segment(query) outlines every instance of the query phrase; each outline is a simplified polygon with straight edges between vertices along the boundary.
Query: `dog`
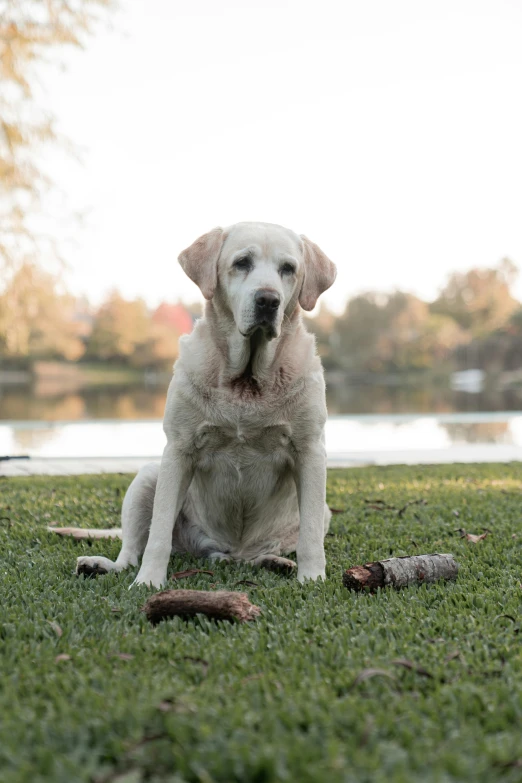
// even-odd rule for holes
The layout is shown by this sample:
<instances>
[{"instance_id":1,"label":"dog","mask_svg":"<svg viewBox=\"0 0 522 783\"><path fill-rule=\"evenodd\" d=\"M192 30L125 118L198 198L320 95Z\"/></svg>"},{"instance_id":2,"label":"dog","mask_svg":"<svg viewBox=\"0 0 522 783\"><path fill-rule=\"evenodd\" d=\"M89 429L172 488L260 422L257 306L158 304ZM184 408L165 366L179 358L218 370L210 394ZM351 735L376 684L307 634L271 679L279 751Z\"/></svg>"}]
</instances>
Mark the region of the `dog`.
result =
<instances>
[{"instance_id":1,"label":"dog","mask_svg":"<svg viewBox=\"0 0 522 783\"><path fill-rule=\"evenodd\" d=\"M312 311L320 295L334 283L337 268L312 241L278 225L251 222L213 230L199 238L178 257L187 276L198 285L206 300L204 317L197 321L191 334L181 338L178 357L168 391L163 426L167 439L160 465L151 463L139 470L123 500L121 530L62 529L70 534L87 538L122 537L122 548L115 563L105 557L78 557L77 574L99 574L135 566L144 555L134 584L160 588L165 584L171 552L185 553L212 560L244 561L276 570L294 570L296 563L284 556L296 551L298 581L325 579L324 538L332 515L326 503L326 459L324 429L327 413L323 372L314 337L304 327L300 310Z\"/></svg>"}]
</instances>

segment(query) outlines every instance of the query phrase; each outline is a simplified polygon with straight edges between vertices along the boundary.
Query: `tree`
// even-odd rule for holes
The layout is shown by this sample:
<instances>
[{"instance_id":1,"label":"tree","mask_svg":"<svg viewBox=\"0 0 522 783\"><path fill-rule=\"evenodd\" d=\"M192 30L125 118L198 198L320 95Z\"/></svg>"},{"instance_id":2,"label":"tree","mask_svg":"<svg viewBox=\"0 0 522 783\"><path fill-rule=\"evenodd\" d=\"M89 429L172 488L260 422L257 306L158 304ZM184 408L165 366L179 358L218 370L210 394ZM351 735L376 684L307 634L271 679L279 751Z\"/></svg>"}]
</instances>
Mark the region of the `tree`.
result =
<instances>
[{"instance_id":1,"label":"tree","mask_svg":"<svg viewBox=\"0 0 522 783\"><path fill-rule=\"evenodd\" d=\"M139 355L138 349L142 349L149 339L150 333L150 320L147 308L144 301L140 299L132 301L125 300L118 292L113 292L96 313L91 334L88 340L86 353L89 357L103 360L122 361L133 364L133 358Z\"/></svg>"},{"instance_id":2,"label":"tree","mask_svg":"<svg viewBox=\"0 0 522 783\"><path fill-rule=\"evenodd\" d=\"M82 325L75 320L75 300L69 295L61 290L57 278L33 265L25 263L12 276L0 297L0 354L6 357L19 358L64 358L70 360L76 360L83 354L84 348L81 338Z\"/></svg>"},{"instance_id":3,"label":"tree","mask_svg":"<svg viewBox=\"0 0 522 783\"><path fill-rule=\"evenodd\" d=\"M336 342L336 351L341 368L351 370L379 371L383 369L382 363L378 355L377 344L386 327L386 316L384 310L384 305L387 300L385 296L375 293L370 292L353 297L347 304L344 314L339 318L335 331L338 335Z\"/></svg>"},{"instance_id":4,"label":"tree","mask_svg":"<svg viewBox=\"0 0 522 783\"><path fill-rule=\"evenodd\" d=\"M367 293L356 297L348 302L345 312L334 326L338 336L335 350L340 367L349 370L371 372L384 372L411 369L425 369L448 358L453 349L468 338L459 325L450 317L431 313L428 304L410 294L398 291L392 294Z\"/></svg>"},{"instance_id":5,"label":"tree","mask_svg":"<svg viewBox=\"0 0 522 783\"><path fill-rule=\"evenodd\" d=\"M100 8L111 4L111 0L2 0L0 12L0 266L18 267L29 259L41 254L44 245L56 255L56 249L50 240L45 242L35 231L32 217L43 212L42 195L52 186L40 163L43 150L47 145L57 143L58 139L52 116L41 107L35 97L35 66L49 59L66 46L82 47L98 21Z\"/></svg>"},{"instance_id":6,"label":"tree","mask_svg":"<svg viewBox=\"0 0 522 783\"><path fill-rule=\"evenodd\" d=\"M321 301L318 314L313 317L304 315L305 324L308 331L315 334L318 351L321 357L325 369L330 369L338 367L337 352L339 336L336 330L336 316L332 313L324 302Z\"/></svg>"},{"instance_id":7,"label":"tree","mask_svg":"<svg viewBox=\"0 0 522 783\"><path fill-rule=\"evenodd\" d=\"M386 329L382 332L378 344L378 356L389 369L426 369L432 367L434 363L444 361L456 346L468 339L463 331L451 317L431 313L427 304L413 295L397 291L389 299L385 307Z\"/></svg>"},{"instance_id":8,"label":"tree","mask_svg":"<svg viewBox=\"0 0 522 783\"><path fill-rule=\"evenodd\" d=\"M517 275L517 269L513 262L505 258L495 268L485 269L475 268L463 273L452 273L438 298L431 307L431 312L451 317L464 329L470 331L473 337L481 336L505 325L514 311L520 306L511 293L511 287Z\"/></svg>"}]
</instances>

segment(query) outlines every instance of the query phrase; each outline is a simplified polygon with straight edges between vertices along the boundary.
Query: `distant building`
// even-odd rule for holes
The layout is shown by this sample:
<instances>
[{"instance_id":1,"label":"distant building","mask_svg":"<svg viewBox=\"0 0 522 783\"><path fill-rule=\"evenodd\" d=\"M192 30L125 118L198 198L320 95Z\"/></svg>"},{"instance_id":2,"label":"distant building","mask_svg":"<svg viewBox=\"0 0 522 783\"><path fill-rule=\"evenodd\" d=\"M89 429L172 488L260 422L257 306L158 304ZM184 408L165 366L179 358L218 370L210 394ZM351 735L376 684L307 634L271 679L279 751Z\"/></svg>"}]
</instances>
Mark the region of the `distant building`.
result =
<instances>
[{"instance_id":1,"label":"distant building","mask_svg":"<svg viewBox=\"0 0 522 783\"><path fill-rule=\"evenodd\" d=\"M191 333L195 319L184 305L180 303L175 304L161 303L152 315L153 322L162 325L168 326L181 335Z\"/></svg>"}]
</instances>

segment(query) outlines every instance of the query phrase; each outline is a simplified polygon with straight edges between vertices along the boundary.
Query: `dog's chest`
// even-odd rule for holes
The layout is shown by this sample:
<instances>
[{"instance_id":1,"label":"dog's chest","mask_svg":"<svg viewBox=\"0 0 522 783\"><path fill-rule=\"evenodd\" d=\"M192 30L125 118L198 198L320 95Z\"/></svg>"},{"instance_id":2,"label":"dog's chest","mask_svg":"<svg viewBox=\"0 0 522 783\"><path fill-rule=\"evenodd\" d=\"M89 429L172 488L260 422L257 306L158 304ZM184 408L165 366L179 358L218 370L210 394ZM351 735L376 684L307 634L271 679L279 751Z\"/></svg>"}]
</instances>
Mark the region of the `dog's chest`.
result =
<instances>
[{"instance_id":1,"label":"dog's chest","mask_svg":"<svg viewBox=\"0 0 522 783\"><path fill-rule=\"evenodd\" d=\"M239 471L269 463L276 469L293 462L293 447L291 438L292 432L290 424L282 423L265 426L254 425L247 422L241 422L222 425L215 425L205 422L198 429L194 438L194 451L196 455L196 464L200 470L209 470L227 466Z\"/></svg>"}]
</instances>

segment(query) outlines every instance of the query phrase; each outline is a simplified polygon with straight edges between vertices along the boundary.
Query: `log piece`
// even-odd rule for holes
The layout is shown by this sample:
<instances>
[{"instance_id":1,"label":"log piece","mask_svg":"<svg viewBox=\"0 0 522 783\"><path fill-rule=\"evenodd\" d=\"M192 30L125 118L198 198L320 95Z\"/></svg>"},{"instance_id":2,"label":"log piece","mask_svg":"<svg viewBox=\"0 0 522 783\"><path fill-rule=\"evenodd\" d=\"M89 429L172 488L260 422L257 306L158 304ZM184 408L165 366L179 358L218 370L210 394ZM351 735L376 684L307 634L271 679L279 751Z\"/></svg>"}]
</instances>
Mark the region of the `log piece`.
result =
<instances>
[{"instance_id":1,"label":"log piece","mask_svg":"<svg viewBox=\"0 0 522 783\"><path fill-rule=\"evenodd\" d=\"M343 585L351 590L371 590L389 586L400 588L412 584L417 584L425 582L434 582L440 579L451 580L456 579L458 571L458 565L452 554L435 554L391 558L353 567L345 571L343 575Z\"/></svg>"},{"instance_id":2,"label":"log piece","mask_svg":"<svg viewBox=\"0 0 522 783\"><path fill-rule=\"evenodd\" d=\"M245 593L226 591L206 591L182 589L174 589L159 592L150 597L142 609L152 624L157 624L163 619L178 616L185 618L193 617L197 614L203 614L213 619L244 622L253 620L262 612L259 608L249 602L248 597Z\"/></svg>"}]
</instances>

